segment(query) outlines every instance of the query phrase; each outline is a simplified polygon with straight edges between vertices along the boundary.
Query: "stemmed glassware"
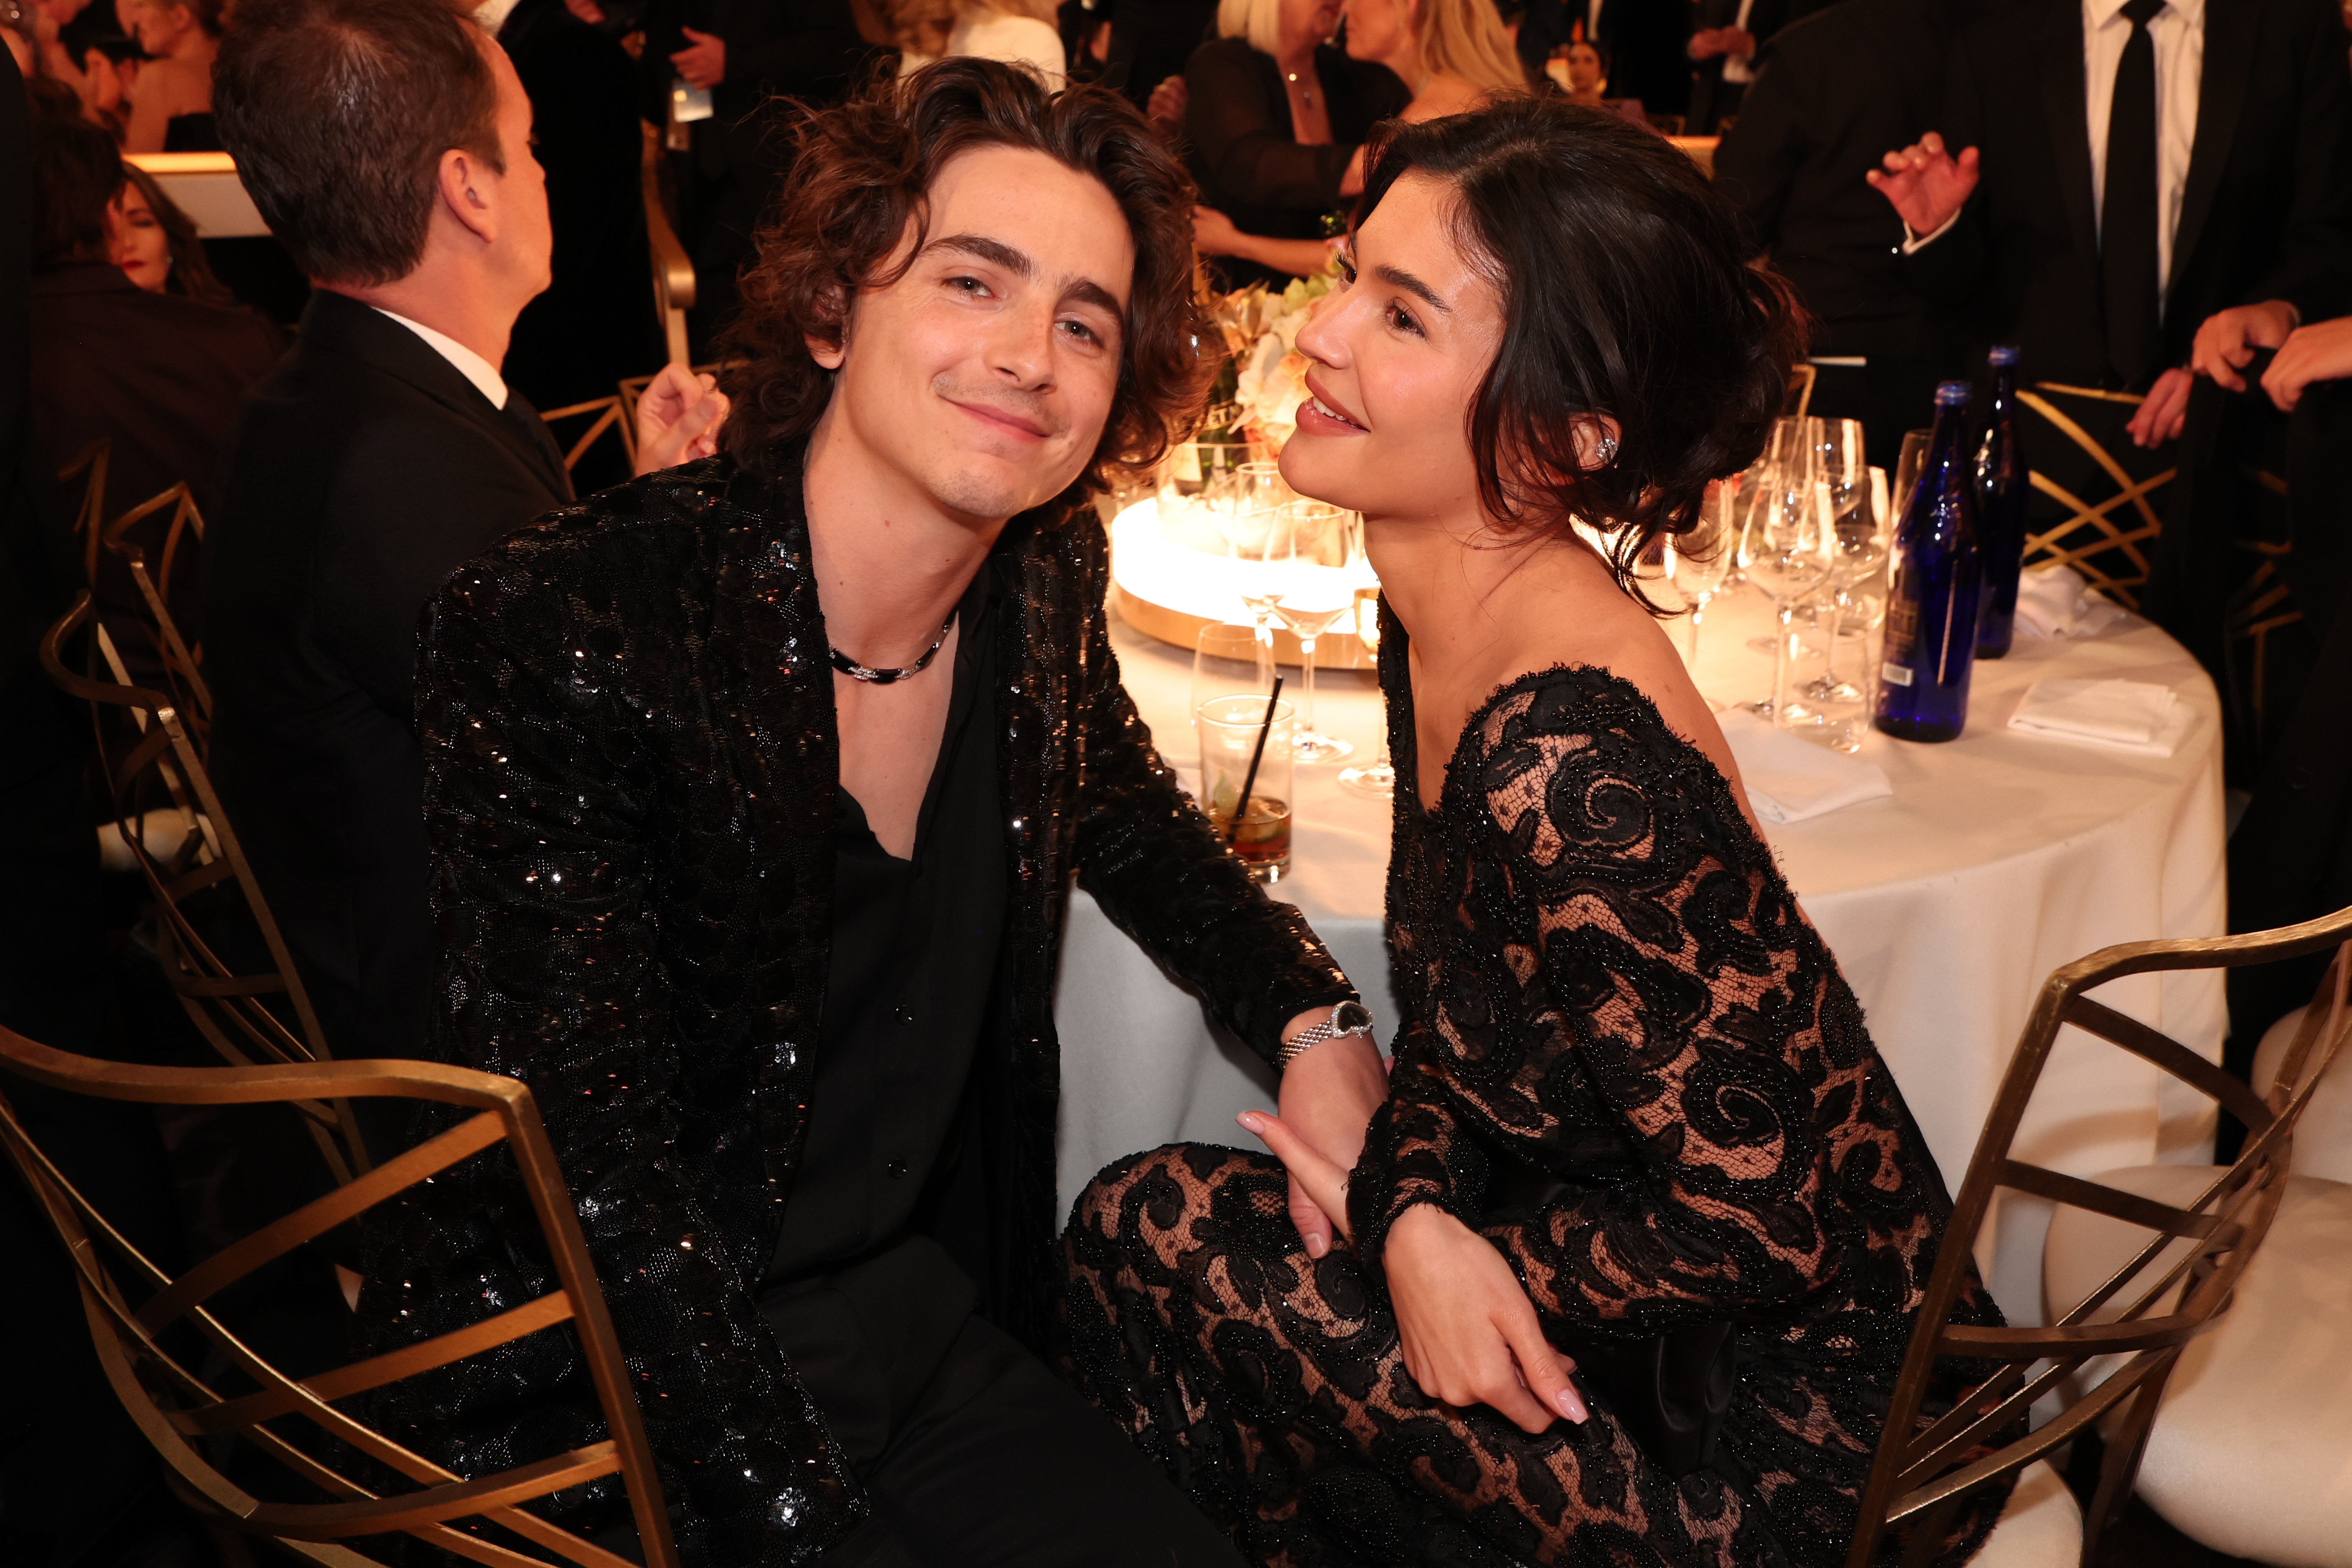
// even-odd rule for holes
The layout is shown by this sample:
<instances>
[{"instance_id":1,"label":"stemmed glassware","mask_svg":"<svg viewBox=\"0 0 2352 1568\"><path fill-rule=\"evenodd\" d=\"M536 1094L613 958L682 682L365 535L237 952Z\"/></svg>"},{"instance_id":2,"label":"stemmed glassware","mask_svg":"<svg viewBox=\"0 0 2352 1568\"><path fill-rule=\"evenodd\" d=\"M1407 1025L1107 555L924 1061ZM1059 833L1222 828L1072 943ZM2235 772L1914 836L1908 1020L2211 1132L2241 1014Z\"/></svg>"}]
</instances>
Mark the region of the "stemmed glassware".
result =
<instances>
[{"instance_id":1,"label":"stemmed glassware","mask_svg":"<svg viewBox=\"0 0 2352 1568\"><path fill-rule=\"evenodd\" d=\"M1383 704L1376 756L1370 763L1355 765L1341 770L1338 776L1340 784L1351 792L1377 798L1392 798L1396 780L1390 750L1386 712ZM1366 649L1377 658L1381 640L1379 588L1360 587L1354 590L1355 632Z\"/></svg>"},{"instance_id":2,"label":"stemmed glassware","mask_svg":"<svg viewBox=\"0 0 2352 1568\"><path fill-rule=\"evenodd\" d=\"M1664 542L1664 573L1689 606L1687 637L1685 656L1686 667L1695 670L1700 626L1709 604L1723 588L1735 556L1733 519L1738 497L1740 479L1734 478L1708 485L1695 528Z\"/></svg>"},{"instance_id":3,"label":"stemmed glassware","mask_svg":"<svg viewBox=\"0 0 2352 1568\"><path fill-rule=\"evenodd\" d=\"M1267 561L1282 560L1282 570L1275 575L1274 613L1300 641L1303 683L1293 753L1299 763L1325 763L1353 752L1350 742L1320 732L1315 728L1316 640L1355 608L1351 586L1340 566L1347 549L1342 509L1321 501L1296 500L1279 507L1276 527L1278 542L1268 545Z\"/></svg>"},{"instance_id":4,"label":"stemmed glassware","mask_svg":"<svg viewBox=\"0 0 2352 1568\"><path fill-rule=\"evenodd\" d=\"M1862 696L1861 688L1836 671L1837 642L1858 591L1887 562L1886 528L1875 507L1860 422L1849 419L1824 420L1817 485L1823 519L1828 567L1824 595L1830 615L1823 672L1799 689L1801 696L1822 701L1850 701Z\"/></svg>"},{"instance_id":5,"label":"stemmed glassware","mask_svg":"<svg viewBox=\"0 0 2352 1568\"><path fill-rule=\"evenodd\" d=\"M1776 633L1767 644L1775 659L1773 693L1743 707L1761 716L1772 716L1786 675L1789 644L1798 606L1829 574L1827 487L1820 478L1818 419L1790 419L1775 427L1773 490L1749 511L1737 560L1745 578L1776 605Z\"/></svg>"},{"instance_id":6,"label":"stemmed glassware","mask_svg":"<svg viewBox=\"0 0 2352 1568\"><path fill-rule=\"evenodd\" d=\"M1297 498L1281 477L1277 464L1263 460L1242 463L1235 471L1232 510L1224 516L1229 560L1265 569L1239 572L1238 595L1251 613L1258 637L1270 655L1273 644L1271 621L1279 590L1280 568L1287 563L1287 543L1278 517L1282 506Z\"/></svg>"}]
</instances>

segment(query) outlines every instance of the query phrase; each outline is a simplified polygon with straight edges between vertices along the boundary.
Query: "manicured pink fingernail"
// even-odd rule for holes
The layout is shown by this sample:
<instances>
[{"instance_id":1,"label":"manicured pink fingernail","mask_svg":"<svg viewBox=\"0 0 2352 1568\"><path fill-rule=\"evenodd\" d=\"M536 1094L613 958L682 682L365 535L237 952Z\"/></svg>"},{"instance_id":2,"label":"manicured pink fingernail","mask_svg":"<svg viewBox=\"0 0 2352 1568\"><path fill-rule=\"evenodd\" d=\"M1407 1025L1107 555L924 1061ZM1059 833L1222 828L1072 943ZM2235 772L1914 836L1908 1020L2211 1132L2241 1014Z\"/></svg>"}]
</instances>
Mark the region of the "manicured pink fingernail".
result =
<instances>
[{"instance_id":1,"label":"manicured pink fingernail","mask_svg":"<svg viewBox=\"0 0 2352 1568\"><path fill-rule=\"evenodd\" d=\"M1311 1233L1305 1238L1307 1251L1311 1258L1320 1259L1329 1251L1329 1243L1328 1238L1318 1233Z\"/></svg>"},{"instance_id":2,"label":"manicured pink fingernail","mask_svg":"<svg viewBox=\"0 0 2352 1568\"><path fill-rule=\"evenodd\" d=\"M1589 1419L1589 1412L1572 1388L1563 1388L1559 1396L1559 1404L1563 1415L1571 1421L1581 1424Z\"/></svg>"},{"instance_id":3,"label":"manicured pink fingernail","mask_svg":"<svg viewBox=\"0 0 2352 1568\"><path fill-rule=\"evenodd\" d=\"M1261 1131L1263 1123L1255 1112L1244 1112L1237 1115L1236 1119L1240 1125L1254 1132Z\"/></svg>"}]
</instances>

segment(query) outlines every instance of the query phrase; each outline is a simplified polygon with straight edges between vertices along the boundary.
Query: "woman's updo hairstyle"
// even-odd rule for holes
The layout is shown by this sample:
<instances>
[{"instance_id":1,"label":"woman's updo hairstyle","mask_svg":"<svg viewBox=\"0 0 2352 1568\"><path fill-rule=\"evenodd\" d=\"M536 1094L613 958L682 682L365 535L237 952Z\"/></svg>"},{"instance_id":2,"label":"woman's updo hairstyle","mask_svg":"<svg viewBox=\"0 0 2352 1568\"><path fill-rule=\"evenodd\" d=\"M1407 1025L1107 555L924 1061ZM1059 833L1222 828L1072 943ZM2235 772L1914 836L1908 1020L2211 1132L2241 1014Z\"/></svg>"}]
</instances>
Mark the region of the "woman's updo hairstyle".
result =
<instances>
[{"instance_id":1,"label":"woman's updo hairstyle","mask_svg":"<svg viewBox=\"0 0 2352 1568\"><path fill-rule=\"evenodd\" d=\"M1474 112L1410 125L1390 121L1375 130L1367 155L1370 174L1355 218L1360 226L1399 178L1414 171L1452 186L1457 244L1500 291L1503 334L1494 360L1468 411L1468 434L1485 508L1501 527L1565 530L1577 519L1608 536L1608 559L1622 585L1645 605L1633 570L1653 542L1693 528L1708 482L1746 469L1764 447L1806 336L1801 310L1778 275L1749 265L1737 216L1689 158L1661 136L1607 112L1542 97L1504 100ZM1578 458L1576 419L1590 414L1614 421L1622 442L1612 461L1588 469Z\"/></svg>"}]
</instances>

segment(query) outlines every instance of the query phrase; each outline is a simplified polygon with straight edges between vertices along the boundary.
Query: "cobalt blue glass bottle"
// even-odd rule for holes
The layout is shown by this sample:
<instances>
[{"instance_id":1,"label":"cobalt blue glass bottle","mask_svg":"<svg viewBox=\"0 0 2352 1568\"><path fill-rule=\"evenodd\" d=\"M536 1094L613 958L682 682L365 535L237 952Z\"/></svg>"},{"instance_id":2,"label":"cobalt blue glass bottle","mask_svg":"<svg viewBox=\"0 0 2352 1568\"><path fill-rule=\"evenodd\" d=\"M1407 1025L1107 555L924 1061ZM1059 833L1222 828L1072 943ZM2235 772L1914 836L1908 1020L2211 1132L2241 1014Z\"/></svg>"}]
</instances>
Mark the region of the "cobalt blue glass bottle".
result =
<instances>
[{"instance_id":1,"label":"cobalt blue glass bottle","mask_svg":"<svg viewBox=\"0 0 2352 1568\"><path fill-rule=\"evenodd\" d=\"M2013 346L1995 346L1988 356L1993 373L1991 402L1976 462L1978 516L1982 560L1981 609L1976 652L1979 658L2000 658L2011 650L2030 494L2030 479L2017 418L2017 368L2021 351Z\"/></svg>"},{"instance_id":2,"label":"cobalt blue glass bottle","mask_svg":"<svg viewBox=\"0 0 2352 1568\"><path fill-rule=\"evenodd\" d=\"M1965 381L1939 384L1929 453L1899 516L1886 611L1885 641L1874 720L1877 728L1900 739L1942 742L1958 737L1964 727L1977 637L1981 569L1973 479L1964 441L1970 387Z\"/></svg>"}]
</instances>

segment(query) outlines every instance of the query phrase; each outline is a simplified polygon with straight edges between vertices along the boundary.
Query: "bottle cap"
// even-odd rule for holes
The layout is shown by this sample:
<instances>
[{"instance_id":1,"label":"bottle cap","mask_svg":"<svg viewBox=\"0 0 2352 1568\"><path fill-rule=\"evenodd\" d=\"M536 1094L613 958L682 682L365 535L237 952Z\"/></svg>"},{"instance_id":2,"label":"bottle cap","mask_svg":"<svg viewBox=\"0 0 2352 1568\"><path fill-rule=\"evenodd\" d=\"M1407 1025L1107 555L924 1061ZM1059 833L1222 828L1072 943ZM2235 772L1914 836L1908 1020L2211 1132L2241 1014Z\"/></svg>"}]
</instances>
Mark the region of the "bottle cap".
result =
<instances>
[{"instance_id":1,"label":"bottle cap","mask_svg":"<svg viewBox=\"0 0 2352 1568\"><path fill-rule=\"evenodd\" d=\"M1938 384L1935 400L1938 407L1951 407L1965 406L1970 402L1972 390L1969 383L1963 381L1948 381Z\"/></svg>"},{"instance_id":2,"label":"bottle cap","mask_svg":"<svg viewBox=\"0 0 2352 1568\"><path fill-rule=\"evenodd\" d=\"M1989 353L1989 363L1994 366L2013 366L2020 362L2021 350L2017 346L2011 345L1992 346Z\"/></svg>"}]
</instances>

